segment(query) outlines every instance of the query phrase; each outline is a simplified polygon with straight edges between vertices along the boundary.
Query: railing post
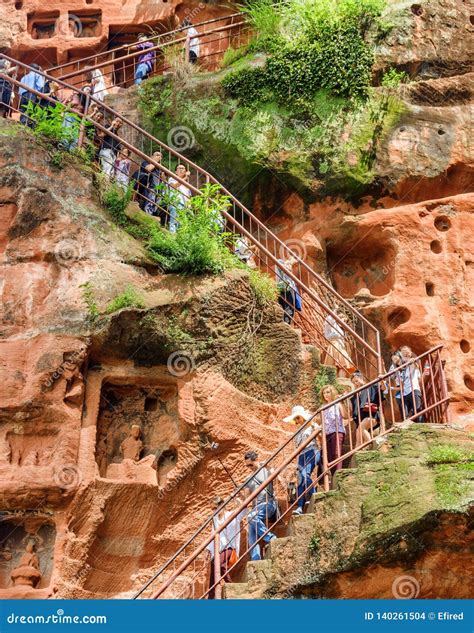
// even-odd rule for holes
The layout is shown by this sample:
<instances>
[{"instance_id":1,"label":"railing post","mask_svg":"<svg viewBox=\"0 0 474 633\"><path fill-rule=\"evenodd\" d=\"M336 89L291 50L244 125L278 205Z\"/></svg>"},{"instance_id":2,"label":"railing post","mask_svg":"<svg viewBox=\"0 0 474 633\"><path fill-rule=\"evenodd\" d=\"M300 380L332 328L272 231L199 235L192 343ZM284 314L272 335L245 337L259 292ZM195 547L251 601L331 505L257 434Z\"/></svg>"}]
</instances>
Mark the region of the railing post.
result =
<instances>
[{"instance_id":1,"label":"railing post","mask_svg":"<svg viewBox=\"0 0 474 633\"><path fill-rule=\"evenodd\" d=\"M84 140L85 124L85 117L87 117L90 104L90 95L88 92L86 95L86 100L84 110L81 121L80 126L78 142L78 147L81 148L83 144Z\"/></svg>"},{"instance_id":2,"label":"railing post","mask_svg":"<svg viewBox=\"0 0 474 633\"><path fill-rule=\"evenodd\" d=\"M324 413L321 414L322 430L321 432L322 436L322 456L323 478L323 483L324 491L327 492L330 490L330 485L328 469L327 444L325 429Z\"/></svg>"},{"instance_id":3,"label":"railing post","mask_svg":"<svg viewBox=\"0 0 474 633\"><path fill-rule=\"evenodd\" d=\"M215 599L222 599L222 591L220 571L220 554L219 533L215 531L214 540L214 559L213 563L214 565L214 589Z\"/></svg>"}]
</instances>

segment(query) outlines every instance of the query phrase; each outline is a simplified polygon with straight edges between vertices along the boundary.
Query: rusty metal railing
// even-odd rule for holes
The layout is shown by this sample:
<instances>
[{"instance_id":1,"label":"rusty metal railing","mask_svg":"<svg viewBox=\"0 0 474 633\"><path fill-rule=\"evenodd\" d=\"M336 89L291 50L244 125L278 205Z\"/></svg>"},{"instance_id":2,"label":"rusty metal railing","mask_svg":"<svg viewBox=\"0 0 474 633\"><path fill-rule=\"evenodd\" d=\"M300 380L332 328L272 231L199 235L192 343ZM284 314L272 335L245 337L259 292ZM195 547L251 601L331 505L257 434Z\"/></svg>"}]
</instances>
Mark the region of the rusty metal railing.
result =
<instances>
[{"instance_id":1,"label":"rusty metal railing","mask_svg":"<svg viewBox=\"0 0 474 633\"><path fill-rule=\"evenodd\" d=\"M399 423L407 421L442 424L447 422L449 398L440 353L442 346L437 346L376 379L359 386L351 392L324 404L281 445L219 508L172 557L168 559L136 594L134 598L220 598L227 582L237 581L249 556L255 560L261 557L260 548L284 528L291 513L298 507L301 513L317 488L328 492L331 477L358 452L380 441L396 429ZM248 493L247 483L256 474L261 484ZM278 506L278 512L274 514L275 502ZM266 502L260 498L267 493ZM303 435L303 440L294 442Z\"/></svg>"},{"instance_id":2,"label":"rusty metal railing","mask_svg":"<svg viewBox=\"0 0 474 633\"><path fill-rule=\"evenodd\" d=\"M104 88L95 91L94 96L99 99L103 98L102 92L115 88L126 88L134 84L137 66L143 55L151 55L152 59L149 63L149 68L146 78L165 73L172 68L173 63L166 58L167 53L177 57L176 61L186 61L189 57L190 39L178 33L184 29L179 29L175 35L163 36L150 48L137 50L137 44L127 47L117 55L117 49L113 49L92 57L85 58L54 68L49 71L51 75L60 79L79 89L83 88L87 82L87 75L95 71L100 73ZM250 36L250 29L241 13L240 20L219 26L208 28L192 38L197 40L200 52L196 60L196 65L207 70L214 68L227 49L231 47L238 48L247 43Z\"/></svg>"},{"instance_id":3,"label":"rusty metal railing","mask_svg":"<svg viewBox=\"0 0 474 633\"><path fill-rule=\"evenodd\" d=\"M275 278L282 288L279 301L288 313L287 320L301 329L305 342L316 346L322 351L328 361L350 373L356 366L370 377L380 374L382 370L379 333L373 325L355 309L276 236L209 173L182 155L103 103L60 80L56 80L65 96L82 102L84 107L75 106L76 116L80 117L82 125L77 145L90 145L95 140L97 144L96 158L107 175L115 175L111 166L107 170L107 163L100 151L102 136L107 134L129 151L131 164L130 176L145 162L161 173L164 186L172 178L185 192L182 197L188 198L199 194L203 186L210 183L218 186L220 191L227 196L230 202L229 208L222 210L224 228L240 236L249 245L254 265ZM6 59L16 66L17 75L30 71L31 67L2 54L0 58ZM156 197L153 204L162 216L162 224L169 225L169 209L163 209ZM141 203L155 194L151 187L145 187L144 191L137 193ZM121 125L120 134L115 134L106 123L118 119ZM175 173L177 163L185 166L187 174L184 179ZM94 131L94 140L89 139L83 132L87 123ZM21 80L2 74L3 78L10 78L17 87L21 87ZM334 338L327 335L328 328L339 335ZM301 301L301 311L297 311L297 294ZM48 100L48 96L37 92L36 97ZM48 81L54 80L42 71L41 76ZM17 112L22 107L18 103Z\"/></svg>"},{"instance_id":4,"label":"rusty metal railing","mask_svg":"<svg viewBox=\"0 0 474 633\"><path fill-rule=\"evenodd\" d=\"M119 53L121 57L129 54L135 49L137 42L130 44L126 44L97 52L97 53L59 64L48 69L48 73L52 75L61 77L65 74L79 70L85 66L94 66L104 61L111 60ZM213 25L219 22L225 22L227 26L231 26L236 22L240 22L245 18L244 14L237 12L212 18L199 22L195 22L192 26L196 29ZM178 34L187 30L188 26L180 26L172 30L166 31L162 33L153 33L147 37L147 41L153 42L158 45L158 44L175 39ZM204 33L210 29L204 28Z\"/></svg>"}]
</instances>

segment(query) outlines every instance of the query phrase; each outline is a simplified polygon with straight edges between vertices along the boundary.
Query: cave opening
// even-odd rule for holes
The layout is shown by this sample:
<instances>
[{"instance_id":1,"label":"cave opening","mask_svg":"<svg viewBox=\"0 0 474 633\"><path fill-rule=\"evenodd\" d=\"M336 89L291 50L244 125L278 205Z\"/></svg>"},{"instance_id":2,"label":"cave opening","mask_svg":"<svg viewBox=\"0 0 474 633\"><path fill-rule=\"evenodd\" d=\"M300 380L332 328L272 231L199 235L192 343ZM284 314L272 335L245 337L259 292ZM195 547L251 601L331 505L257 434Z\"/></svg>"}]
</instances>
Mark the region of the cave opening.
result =
<instances>
[{"instance_id":1,"label":"cave opening","mask_svg":"<svg viewBox=\"0 0 474 633\"><path fill-rule=\"evenodd\" d=\"M469 353L470 349L470 343L466 339L462 339L460 342L460 347L462 352L466 354Z\"/></svg>"},{"instance_id":2,"label":"cave opening","mask_svg":"<svg viewBox=\"0 0 474 633\"><path fill-rule=\"evenodd\" d=\"M407 322L408 322L411 317L411 312L407 308L403 307L399 307L391 311L388 317L388 324L394 329Z\"/></svg>"},{"instance_id":3,"label":"cave opening","mask_svg":"<svg viewBox=\"0 0 474 633\"><path fill-rule=\"evenodd\" d=\"M445 232L449 230L451 226L451 222L447 216L439 216L434 220L434 225L436 229L442 232Z\"/></svg>"},{"instance_id":4,"label":"cave opening","mask_svg":"<svg viewBox=\"0 0 474 633\"><path fill-rule=\"evenodd\" d=\"M471 376L467 375L465 375L464 378L464 383L467 388L471 391L474 391L474 380Z\"/></svg>"},{"instance_id":5,"label":"cave opening","mask_svg":"<svg viewBox=\"0 0 474 633\"><path fill-rule=\"evenodd\" d=\"M443 251L441 243L437 240L433 240L430 244L430 250L436 254L439 254Z\"/></svg>"},{"instance_id":6,"label":"cave opening","mask_svg":"<svg viewBox=\"0 0 474 633\"><path fill-rule=\"evenodd\" d=\"M427 296L433 297L435 294L435 287L433 283L431 282L426 282L425 287L426 292Z\"/></svg>"}]
</instances>

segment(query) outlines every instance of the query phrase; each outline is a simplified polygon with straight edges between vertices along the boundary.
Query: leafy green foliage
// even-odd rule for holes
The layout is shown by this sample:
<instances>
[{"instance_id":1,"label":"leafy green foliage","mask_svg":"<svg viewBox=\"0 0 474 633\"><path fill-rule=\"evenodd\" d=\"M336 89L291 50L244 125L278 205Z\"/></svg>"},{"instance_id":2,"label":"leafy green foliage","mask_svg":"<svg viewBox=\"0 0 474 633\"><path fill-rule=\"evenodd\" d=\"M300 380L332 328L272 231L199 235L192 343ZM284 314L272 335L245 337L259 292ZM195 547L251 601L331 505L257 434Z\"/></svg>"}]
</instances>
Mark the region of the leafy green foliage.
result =
<instances>
[{"instance_id":1,"label":"leafy green foliage","mask_svg":"<svg viewBox=\"0 0 474 633\"><path fill-rule=\"evenodd\" d=\"M91 282L86 282L80 286L83 292L83 300L87 307L88 311L88 317L89 321L93 323L96 322L100 315L99 309L95 299L94 290L93 286Z\"/></svg>"},{"instance_id":2,"label":"leafy green foliage","mask_svg":"<svg viewBox=\"0 0 474 633\"><path fill-rule=\"evenodd\" d=\"M249 271L249 282L255 295L258 304L264 306L276 301L278 297L278 290L274 279L267 274L263 273L257 269Z\"/></svg>"},{"instance_id":3,"label":"leafy green foliage","mask_svg":"<svg viewBox=\"0 0 474 633\"><path fill-rule=\"evenodd\" d=\"M34 123L34 131L35 135L54 143L66 146L75 142L79 137L81 118L77 115L71 112L63 104L58 103L53 106L43 107L30 101L27 106L26 114Z\"/></svg>"},{"instance_id":4,"label":"leafy green foliage","mask_svg":"<svg viewBox=\"0 0 474 633\"><path fill-rule=\"evenodd\" d=\"M175 233L164 230L158 230L152 235L148 245L150 256L161 265L166 272L200 275L205 273L218 274L226 269L237 265L237 260L229 251L228 246L234 239L233 235L222 230L221 219L221 212L231 206L228 197L220 194L218 185L206 185L201 194L190 199L187 206L179 210L177 215L178 227Z\"/></svg>"},{"instance_id":5,"label":"leafy green foliage","mask_svg":"<svg viewBox=\"0 0 474 633\"><path fill-rule=\"evenodd\" d=\"M125 212L129 204L132 197L133 191L132 185L129 186L127 190L125 190L115 183L109 184L108 182L106 186L101 192L101 200L103 204L110 213L116 224L123 227L129 224L129 220Z\"/></svg>"},{"instance_id":6,"label":"leafy green foliage","mask_svg":"<svg viewBox=\"0 0 474 633\"><path fill-rule=\"evenodd\" d=\"M427 464L432 466L442 464L452 464L470 462L468 461L474 462L474 453L470 453L463 451L458 447L450 445L438 445L430 448L429 454L427 460Z\"/></svg>"},{"instance_id":7,"label":"leafy green foliage","mask_svg":"<svg viewBox=\"0 0 474 633\"><path fill-rule=\"evenodd\" d=\"M145 306L143 299L131 285L128 285L125 290L109 302L105 310L106 314L111 314L125 308L134 308L143 309Z\"/></svg>"},{"instance_id":8,"label":"leafy green foliage","mask_svg":"<svg viewBox=\"0 0 474 633\"><path fill-rule=\"evenodd\" d=\"M321 540L319 536L315 534L311 537L308 547L308 549L311 555L315 556L319 554L321 544Z\"/></svg>"},{"instance_id":9,"label":"leafy green foliage","mask_svg":"<svg viewBox=\"0 0 474 633\"><path fill-rule=\"evenodd\" d=\"M392 68L383 75L381 83L382 86L390 88L394 88L398 87L402 83L406 83L409 79L409 75L404 71L397 71L396 68Z\"/></svg>"}]
</instances>

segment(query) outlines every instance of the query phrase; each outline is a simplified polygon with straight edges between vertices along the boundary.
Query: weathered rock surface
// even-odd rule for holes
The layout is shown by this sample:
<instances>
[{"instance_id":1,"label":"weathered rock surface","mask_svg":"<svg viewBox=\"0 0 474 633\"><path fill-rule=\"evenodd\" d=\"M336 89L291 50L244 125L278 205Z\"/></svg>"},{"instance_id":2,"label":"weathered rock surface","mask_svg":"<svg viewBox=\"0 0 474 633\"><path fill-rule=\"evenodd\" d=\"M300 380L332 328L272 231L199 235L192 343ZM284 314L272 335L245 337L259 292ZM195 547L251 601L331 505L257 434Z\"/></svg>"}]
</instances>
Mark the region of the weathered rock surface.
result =
<instances>
[{"instance_id":1,"label":"weathered rock surface","mask_svg":"<svg viewBox=\"0 0 474 633\"><path fill-rule=\"evenodd\" d=\"M0 125L0 199L2 206L0 361L1 406L0 417L0 596L43 597L55 591L58 597L112 596L129 592L207 518L215 493L226 497L234 488L218 457L241 483L246 475L242 455L254 447L264 459L286 438L279 421L297 398L310 406L314 400L312 358L302 345L298 331L283 323L280 307L258 305L245 271L239 270L220 277L186 278L162 275L148 259L142 245L117 228L98 204L89 169L72 162L61 171L52 170L47 152L37 146L28 132L6 121ZM100 311L130 284L141 296L145 307L120 310L91 324L82 285L87 282ZM33 539L39 559L40 581L34 571L27 573L38 586L12 586L11 572L18 567L26 540ZM134 423L139 426L143 449L139 463L123 459L120 447Z\"/></svg>"},{"instance_id":2,"label":"weathered rock surface","mask_svg":"<svg viewBox=\"0 0 474 633\"><path fill-rule=\"evenodd\" d=\"M315 495L308 514L293 518L289 536L272 541L268 559L248 564L246 582L226 585L226 597L231 598L416 598L472 598L472 563L470 555L473 545L474 444L466 433L430 426L414 425L390 436L388 449L384 452L368 451L357 455L357 468L340 471L337 476L338 489L326 495ZM452 463L428 463L441 445L451 452Z\"/></svg>"}]
</instances>

